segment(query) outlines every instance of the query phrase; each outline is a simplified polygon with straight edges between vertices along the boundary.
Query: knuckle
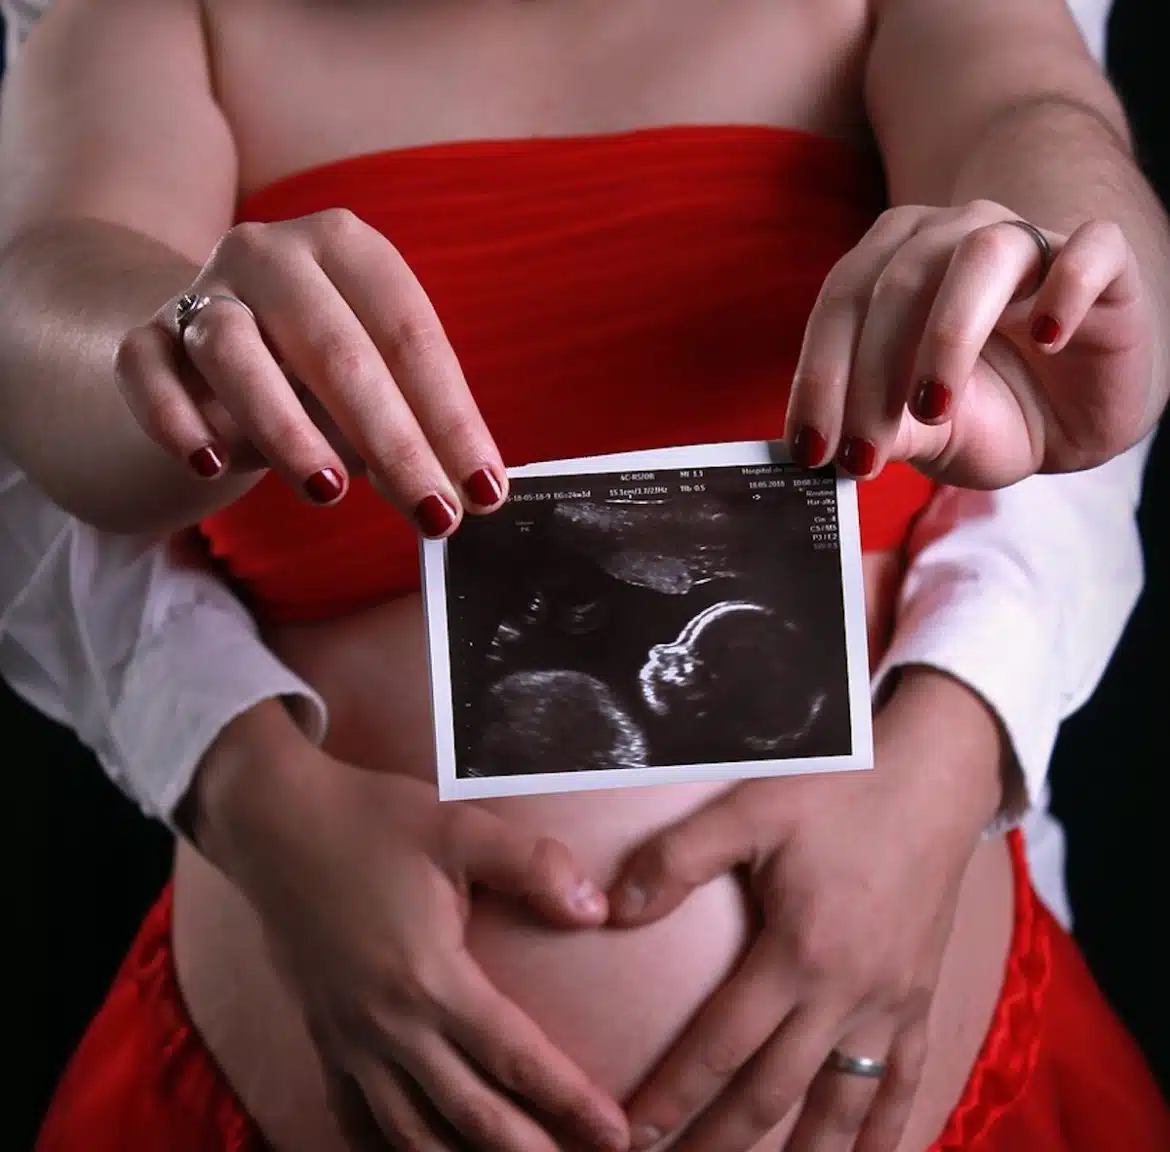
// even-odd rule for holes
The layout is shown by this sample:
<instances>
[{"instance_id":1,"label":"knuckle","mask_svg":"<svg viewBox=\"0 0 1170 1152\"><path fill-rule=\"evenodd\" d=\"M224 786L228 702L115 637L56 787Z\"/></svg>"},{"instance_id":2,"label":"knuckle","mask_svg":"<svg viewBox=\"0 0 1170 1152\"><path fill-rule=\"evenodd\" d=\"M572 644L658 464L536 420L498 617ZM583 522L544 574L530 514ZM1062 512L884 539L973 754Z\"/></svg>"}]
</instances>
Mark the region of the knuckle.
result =
<instances>
[{"instance_id":1,"label":"knuckle","mask_svg":"<svg viewBox=\"0 0 1170 1152\"><path fill-rule=\"evenodd\" d=\"M419 1012L430 1009L441 1001L440 982L432 964L422 957L407 960L396 972L391 983L391 997L397 1007Z\"/></svg>"},{"instance_id":2,"label":"knuckle","mask_svg":"<svg viewBox=\"0 0 1170 1152\"><path fill-rule=\"evenodd\" d=\"M744 1060L739 1047L730 1036L718 1035L708 1038L697 1051L697 1060L702 1069L717 1080L724 1081L732 1077L739 1069Z\"/></svg>"},{"instance_id":3,"label":"knuckle","mask_svg":"<svg viewBox=\"0 0 1170 1152\"><path fill-rule=\"evenodd\" d=\"M564 863L564 851L557 841L549 837L541 837L533 844L528 865L528 870L533 888L542 891L548 891L553 888Z\"/></svg>"},{"instance_id":4,"label":"knuckle","mask_svg":"<svg viewBox=\"0 0 1170 1152\"><path fill-rule=\"evenodd\" d=\"M283 408L266 411L256 419L259 437L263 442L263 449L273 458L272 462L283 462L289 466L312 454L313 436L306 426L308 418Z\"/></svg>"},{"instance_id":5,"label":"knuckle","mask_svg":"<svg viewBox=\"0 0 1170 1152\"><path fill-rule=\"evenodd\" d=\"M1005 225L1001 227L979 227L969 232L958 242L957 251L960 258L980 268L993 267L1003 261L1008 254L1010 245L1017 243L1015 233L1019 230Z\"/></svg>"},{"instance_id":6,"label":"knuckle","mask_svg":"<svg viewBox=\"0 0 1170 1152\"><path fill-rule=\"evenodd\" d=\"M398 355L404 359L420 359L432 357L439 353L444 343L443 335L436 317L426 314L420 309L407 309L396 316L389 327L387 338Z\"/></svg>"},{"instance_id":7,"label":"knuckle","mask_svg":"<svg viewBox=\"0 0 1170 1152\"><path fill-rule=\"evenodd\" d=\"M452 407L438 414L432 422L431 433L436 444L455 445L470 445L481 438L483 430L482 424L476 412L465 407Z\"/></svg>"},{"instance_id":8,"label":"knuckle","mask_svg":"<svg viewBox=\"0 0 1170 1152\"><path fill-rule=\"evenodd\" d=\"M936 351L946 354L964 353L974 346L975 340L959 315L945 313L933 320L928 333L929 341Z\"/></svg>"},{"instance_id":9,"label":"knuckle","mask_svg":"<svg viewBox=\"0 0 1170 1152\"><path fill-rule=\"evenodd\" d=\"M989 222L1002 220L1004 216L1004 207L996 202L987 198L976 198L965 205L963 209L964 214L976 221Z\"/></svg>"},{"instance_id":10,"label":"knuckle","mask_svg":"<svg viewBox=\"0 0 1170 1152\"><path fill-rule=\"evenodd\" d=\"M873 293L875 300L889 300L895 303L918 297L924 290L926 286L925 270L919 262L902 256L895 256L877 278Z\"/></svg>"},{"instance_id":11,"label":"knuckle","mask_svg":"<svg viewBox=\"0 0 1170 1152\"><path fill-rule=\"evenodd\" d=\"M1073 293L1078 296L1088 295L1093 289L1093 279L1089 270L1081 260L1072 259L1062 262L1059 273L1064 289Z\"/></svg>"},{"instance_id":12,"label":"knuckle","mask_svg":"<svg viewBox=\"0 0 1170 1152\"><path fill-rule=\"evenodd\" d=\"M503 1053L500 1059L499 1078L505 1086L522 1096L527 1097L537 1094L545 1084L544 1063L538 1054L526 1048L521 1047L509 1050ZM569 1105L570 1109L578 1104L575 1100Z\"/></svg>"},{"instance_id":13,"label":"knuckle","mask_svg":"<svg viewBox=\"0 0 1170 1152\"><path fill-rule=\"evenodd\" d=\"M756 1131L767 1131L776 1125L788 1112L793 1102L791 1093L787 1085L778 1078L772 1078L758 1082L748 1094L746 1102L746 1113L749 1121Z\"/></svg>"},{"instance_id":14,"label":"knuckle","mask_svg":"<svg viewBox=\"0 0 1170 1152\"><path fill-rule=\"evenodd\" d=\"M166 446L177 446L183 425L187 422L185 405L179 397L169 393L153 392L143 400L142 409L144 428L155 441Z\"/></svg>"},{"instance_id":15,"label":"knuckle","mask_svg":"<svg viewBox=\"0 0 1170 1152\"><path fill-rule=\"evenodd\" d=\"M366 354L344 333L331 329L322 333L310 342L311 353L325 379L333 390L346 393L361 389L373 376L372 366Z\"/></svg>"},{"instance_id":16,"label":"knuckle","mask_svg":"<svg viewBox=\"0 0 1170 1152\"><path fill-rule=\"evenodd\" d=\"M464 1134L486 1148L493 1149L505 1146L507 1135L507 1120L500 1107L489 1100L480 1098L465 1100L453 1108L455 1126Z\"/></svg>"},{"instance_id":17,"label":"knuckle","mask_svg":"<svg viewBox=\"0 0 1170 1152\"><path fill-rule=\"evenodd\" d=\"M857 276L854 270L852 260L847 257L839 261L830 272L823 283L818 299L818 306L824 313L853 315L860 309L857 291Z\"/></svg>"},{"instance_id":18,"label":"knuckle","mask_svg":"<svg viewBox=\"0 0 1170 1152\"><path fill-rule=\"evenodd\" d=\"M126 334L119 343L115 352L115 371L119 379L124 381L136 379L144 373L150 357L150 347L149 340L144 329L136 328Z\"/></svg>"},{"instance_id":19,"label":"knuckle","mask_svg":"<svg viewBox=\"0 0 1170 1152\"><path fill-rule=\"evenodd\" d=\"M325 248L339 248L349 246L366 227L352 210L342 207L334 207L319 212L310 217L310 225L314 236Z\"/></svg>"},{"instance_id":20,"label":"knuckle","mask_svg":"<svg viewBox=\"0 0 1170 1152\"><path fill-rule=\"evenodd\" d=\"M213 261L217 264L250 263L258 259L268 258L275 246L278 233L273 225L252 221L237 223L223 236L213 256Z\"/></svg>"}]
</instances>

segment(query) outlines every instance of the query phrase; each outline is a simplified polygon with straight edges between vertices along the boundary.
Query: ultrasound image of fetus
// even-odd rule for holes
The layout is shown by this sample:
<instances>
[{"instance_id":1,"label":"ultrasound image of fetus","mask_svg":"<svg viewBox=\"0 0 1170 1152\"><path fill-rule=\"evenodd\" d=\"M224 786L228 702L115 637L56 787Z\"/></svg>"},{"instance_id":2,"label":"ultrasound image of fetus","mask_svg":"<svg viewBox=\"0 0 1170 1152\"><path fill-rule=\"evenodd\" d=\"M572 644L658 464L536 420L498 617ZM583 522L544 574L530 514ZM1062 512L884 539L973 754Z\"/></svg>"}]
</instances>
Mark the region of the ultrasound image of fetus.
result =
<instances>
[{"instance_id":1,"label":"ultrasound image of fetus","mask_svg":"<svg viewBox=\"0 0 1170 1152\"><path fill-rule=\"evenodd\" d=\"M724 504L695 496L682 508L672 503L575 501L558 504L552 518L552 535L557 542L589 558L616 580L669 595L685 595L696 587L713 579L733 577L739 573L731 557L732 523Z\"/></svg>"},{"instance_id":2,"label":"ultrasound image of fetus","mask_svg":"<svg viewBox=\"0 0 1170 1152\"><path fill-rule=\"evenodd\" d=\"M616 769L645 766L647 759L646 737L608 686L593 676L569 670L516 671L492 685L481 708L478 738L467 775L484 777Z\"/></svg>"},{"instance_id":3,"label":"ultrasound image of fetus","mask_svg":"<svg viewBox=\"0 0 1170 1152\"><path fill-rule=\"evenodd\" d=\"M744 753L763 755L787 749L808 735L824 708L827 693L807 685L800 636L794 624L781 618L771 609L746 600L725 600L707 607L688 622L674 641L653 646L638 676L643 699L653 714L669 720L672 731L699 750L718 749L716 754L728 759Z\"/></svg>"}]
</instances>

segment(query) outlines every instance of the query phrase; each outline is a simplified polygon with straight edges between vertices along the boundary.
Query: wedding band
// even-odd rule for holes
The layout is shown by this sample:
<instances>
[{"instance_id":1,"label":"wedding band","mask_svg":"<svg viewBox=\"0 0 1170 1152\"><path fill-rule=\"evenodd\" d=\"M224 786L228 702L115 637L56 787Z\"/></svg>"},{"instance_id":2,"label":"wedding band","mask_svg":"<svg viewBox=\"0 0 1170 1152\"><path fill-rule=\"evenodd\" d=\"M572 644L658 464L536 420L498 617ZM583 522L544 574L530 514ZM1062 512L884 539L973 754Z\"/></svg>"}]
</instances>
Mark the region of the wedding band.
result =
<instances>
[{"instance_id":1,"label":"wedding band","mask_svg":"<svg viewBox=\"0 0 1170 1152\"><path fill-rule=\"evenodd\" d=\"M863 1057L851 1057L834 1048L830 1053L826 1063L831 1070L841 1073L872 1079L881 1079L885 1074L887 1067L885 1061Z\"/></svg>"},{"instance_id":2,"label":"wedding band","mask_svg":"<svg viewBox=\"0 0 1170 1152\"><path fill-rule=\"evenodd\" d=\"M232 303L245 310L255 323L256 318L254 312L245 302L230 294L220 294L202 295L189 292L182 295L176 303L174 317L180 340L182 340L188 327L202 311L216 301Z\"/></svg>"},{"instance_id":3,"label":"wedding band","mask_svg":"<svg viewBox=\"0 0 1170 1152\"><path fill-rule=\"evenodd\" d=\"M1036 244L1040 254L1040 269L1035 284L1028 295L1033 295L1044 282L1051 267L1053 257L1050 243L1042 231L1032 223L1023 219L1013 218L1003 222L1020 228L1028 234Z\"/></svg>"}]
</instances>

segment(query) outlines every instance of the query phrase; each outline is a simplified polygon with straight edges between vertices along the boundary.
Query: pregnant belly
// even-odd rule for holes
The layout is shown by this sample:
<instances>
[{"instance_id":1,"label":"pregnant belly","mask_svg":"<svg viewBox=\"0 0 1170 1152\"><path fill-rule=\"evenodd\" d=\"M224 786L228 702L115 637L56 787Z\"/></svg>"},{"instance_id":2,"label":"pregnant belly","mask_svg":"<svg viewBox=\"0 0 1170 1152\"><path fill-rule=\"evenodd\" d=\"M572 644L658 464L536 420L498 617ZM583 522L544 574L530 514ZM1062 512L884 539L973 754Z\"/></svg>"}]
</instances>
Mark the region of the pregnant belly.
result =
<instances>
[{"instance_id":1,"label":"pregnant belly","mask_svg":"<svg viewBox=\"0 0 1170 1152\"><path fill-rule=\"evenodd\" d=\"M619 1098L626 1096L666 1050L711 991L731 972L750 937L750 914L739 881L728 875L702 888L663 922L635 931L566 934L540 928L514 914L506 903L486 897L477 904L470 925L470 947L497 985L523 1007L578 1063ZM180 983L197 1026L250 1113L281 1152L330 1152L343 1147L325 1108L319 1064L294 1004L272 968L254 912L227 881L183 845L176 862L175 947ZM331 711L330 752L373 769L433 776L423 628L417 601L409 598L348 619L283 630L270 638L277 651L324 695ZM1010 880L1002 844L981 847L964 885L957 925L931 1027L938 1040L906 1148L925 1146L957 1099L988 1022L1000 982L1010 925ZM578 795L525 797L482 802L501 817L564 840L599 881L608 881L626 852L650 833L688 813L717 793L724 785L684 785ZM877 614L887 603L897 561L868 558L866 575L874 636L880 634Z\"/></svg>"}]
</instances>

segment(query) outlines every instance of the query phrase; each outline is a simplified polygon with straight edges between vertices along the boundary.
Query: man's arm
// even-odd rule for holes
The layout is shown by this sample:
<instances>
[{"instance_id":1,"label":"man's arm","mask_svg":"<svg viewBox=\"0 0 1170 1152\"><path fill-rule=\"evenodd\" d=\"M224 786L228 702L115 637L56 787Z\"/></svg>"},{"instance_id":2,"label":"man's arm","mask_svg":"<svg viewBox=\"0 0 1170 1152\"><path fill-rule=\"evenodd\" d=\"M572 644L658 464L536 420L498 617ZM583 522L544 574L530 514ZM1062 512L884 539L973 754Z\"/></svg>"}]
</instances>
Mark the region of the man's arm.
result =
<instances>
[{"instance_id":1,"label":"man's arm","mask_svg":"<svg viewBox=\"0 0 1170 1152\"><path fill-rule=\"evenodd\" d=\"M1170 234L1163 209L1134 162L1123 107L1088 51L1063 0L874 0L876 27L867 73L867 107L885 160L891 203L931 205L963 204L982 199L996 201L1046 229L1069 233L1092 218L1117 222L1133 249L1156 315L1160 318L1141 436L1153 429L1170 391Z\"/></svg>"},{"instance_id":2,"label":"man's arm","mask_svg":"<svg viewBox=\"0 0 1170 1152\"><path fill-rule=\"evenodd\" d=\"M113 370L120 339L188 287L217 240L230 226L236 197L236 159L232 137L211 93L198 2L188 0L58 0L26 43L8 78L0 111L0 386L0 445L27 475L69 511L113 531L144 531L179 526L234 498L250 480L230 476L211 486L199 481L143 434L119 392Z\"/></svg>"},{"instance_id":3,"label":"man's arm","mask_svg":"<svg viewBox=\"0 0 1170 1152\"><path fill-rule=\"evenodd\" d=\"M104 535L69 517L0 457L0 675L36 709L71 728L95 752L108 775L146 813L171 825L206 752L226 724L265 699L285 699L311 739L323 739L327 714L318 695L268 652L245 610L213 573L186 566L153 539Z\"/></svg>"}]
</instances>

